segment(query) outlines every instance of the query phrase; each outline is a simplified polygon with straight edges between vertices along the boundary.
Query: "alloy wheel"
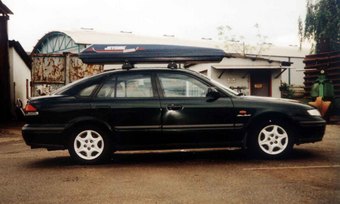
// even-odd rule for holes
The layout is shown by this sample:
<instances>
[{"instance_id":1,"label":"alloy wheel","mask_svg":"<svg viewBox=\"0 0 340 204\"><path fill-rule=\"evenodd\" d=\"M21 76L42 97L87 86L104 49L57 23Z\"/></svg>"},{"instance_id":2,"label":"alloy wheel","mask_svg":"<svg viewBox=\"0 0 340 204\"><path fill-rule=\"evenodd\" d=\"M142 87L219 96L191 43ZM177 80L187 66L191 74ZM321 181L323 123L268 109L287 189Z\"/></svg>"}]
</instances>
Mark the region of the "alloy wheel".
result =
<instances>
[{"instance_id":1,"label":"alloy wheel","mask_svg":"<svg viewBox=\"0 0 340 204\"><path fill-rule=\"evenodd\" d=\"M258 142L259 146L264 153L271 155L277 155L285 151L289 143L289 138L287 133L285 129L282 127L278 125L268 125L262 129L258 135Z\"/></svg>"},{"instance_id":2,"label":"alloy wheel","mask_svg":"<svg viewBox=\"0 0 340 204\"><path fill-rule=\"evenodd\" d=\"M74 150L77 155L81 158L85 160L93 160L99 157L100 157L104 150L104 141L102 136L97 132L93 130L84 130L77 135L74 140Z\"/></svg>"}]
</instances>

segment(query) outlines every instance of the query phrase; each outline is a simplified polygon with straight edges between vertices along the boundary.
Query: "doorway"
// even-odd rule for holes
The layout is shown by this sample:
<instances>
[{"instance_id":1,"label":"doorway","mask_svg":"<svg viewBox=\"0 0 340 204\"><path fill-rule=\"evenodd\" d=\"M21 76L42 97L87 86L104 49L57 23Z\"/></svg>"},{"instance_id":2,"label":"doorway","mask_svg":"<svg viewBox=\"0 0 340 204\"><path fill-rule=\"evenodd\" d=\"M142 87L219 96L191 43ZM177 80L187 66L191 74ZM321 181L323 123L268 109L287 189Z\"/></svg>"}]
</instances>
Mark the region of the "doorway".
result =
<instances>
[{"instance_id":1,"label":"doorway","mask_svg":"<svg viewBox=\"0 0 340 204\"><path fill-rule=\"evenodd\" d=\"M251 91L251 95L260 96L271 96L271 72L266 70L258 70L250 73L250 79Z\"/></svg>"}]
</instances>

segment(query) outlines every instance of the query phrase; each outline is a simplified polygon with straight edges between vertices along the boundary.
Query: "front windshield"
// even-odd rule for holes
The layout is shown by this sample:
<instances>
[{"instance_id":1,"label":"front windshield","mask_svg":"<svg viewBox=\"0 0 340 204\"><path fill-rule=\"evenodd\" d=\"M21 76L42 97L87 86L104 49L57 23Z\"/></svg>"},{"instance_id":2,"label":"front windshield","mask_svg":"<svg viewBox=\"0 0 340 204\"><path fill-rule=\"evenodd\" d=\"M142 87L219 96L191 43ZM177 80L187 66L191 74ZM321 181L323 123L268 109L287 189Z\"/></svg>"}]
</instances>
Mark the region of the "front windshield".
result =
<instances>
[{"instance_id":1,"label":"front windshield","mask_svg":"<svg viewBox=\"0 0 340 204\"><path fill-rule=\"evenodd\" d=\"M199 75L205 78L214 84L215 86L220 88L224 90L230 94L233 95L238 96L239 94L239 93L222 84L219 82L209 78L207 76L200 73L199 74Z\"/></svg>"},{"instance_id":2,"label":"front windshield","mask_svg":"<svg viewBox=\"0 0 340 204\"><path fill-rule=\"evenodd\" d=\"M212 79L209 80L216 86L220 88L221 88L229 93L231 93L231 94L236 96L240 94L239 93L222 84L221 83L216 81Z\"/></svg>"}]
</instances>

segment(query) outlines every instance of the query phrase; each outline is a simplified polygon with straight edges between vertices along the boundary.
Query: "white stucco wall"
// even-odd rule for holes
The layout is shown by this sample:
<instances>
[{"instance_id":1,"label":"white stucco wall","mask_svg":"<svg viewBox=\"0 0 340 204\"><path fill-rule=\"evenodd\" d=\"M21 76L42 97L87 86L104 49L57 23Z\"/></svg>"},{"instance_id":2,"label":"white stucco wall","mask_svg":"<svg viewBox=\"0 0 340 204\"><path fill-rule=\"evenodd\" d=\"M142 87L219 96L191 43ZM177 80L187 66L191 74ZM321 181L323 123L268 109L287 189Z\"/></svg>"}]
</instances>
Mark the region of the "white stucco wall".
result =
<instances>
[{"instance_id":1,"label":"white stucco wall","mask_svg":"<svg viewBox=\"0 0 340 204\"><path fill-rule=\"evenodd\" d=\"M17 98L20 98L23 102L24 106L26 103L28 98L31 97L30 90L31 72L19 55L17 53L14 48L10 48L9 51L10 71L10 75L11 97L11 102L13 105L13 110L11 111L15 111L15 102ZM28 79L28 92L26 95L26 79Z\"/></svg>"},{"instance_id":2,"label":"white stucco wall","mask_svg":"<svg viewBox=\"0 0 340 204\"><path fill-rule=\"evenodd\" d=\"M223 70L219 70L217 69L211 68L211 75L210 75L213 80L217 81L222 84L223 84L232 89L239 92L236 88L241 86L241 92L247 95L250 95L250 75L249 75L247 70L224 70L224 72L222 75Z\"/></svg>"},{"instance_id":3,"label":"white stucco wall","mask_svg":"<svg viewBox=\"0 0 340 204\"><path fill-rule=\"evenodd\" d=\"M221 76L223 69L216 69L211 66L219 65L215 63L213 64L198 64L190 67L189 69L193 70L200 73L207 69L207 76L212 79L217 81L222 84L228 87L232 88L236 91L241 91L234 88L242 87L241 92L247 95L250 95L250 75L249 70L252 66L256 66L255 62L248 60L249 69L224 69L224 72ZM270 69L272 74L271 75L271 97L281 98L281 93L279 87L281 83L281 75L279 75L282 69ZM235 64L233 65L241 64L245 65L244 63L244 59L240 58L233 58L232 60L228 59L223 60L221 63L228 65ZM278 65L274 66L274 62L267 65L269 66L278 67ZM261 61L260 63L268 63ZM256 73L256 69L255 70Z\"/></svg>"}]
</instances>

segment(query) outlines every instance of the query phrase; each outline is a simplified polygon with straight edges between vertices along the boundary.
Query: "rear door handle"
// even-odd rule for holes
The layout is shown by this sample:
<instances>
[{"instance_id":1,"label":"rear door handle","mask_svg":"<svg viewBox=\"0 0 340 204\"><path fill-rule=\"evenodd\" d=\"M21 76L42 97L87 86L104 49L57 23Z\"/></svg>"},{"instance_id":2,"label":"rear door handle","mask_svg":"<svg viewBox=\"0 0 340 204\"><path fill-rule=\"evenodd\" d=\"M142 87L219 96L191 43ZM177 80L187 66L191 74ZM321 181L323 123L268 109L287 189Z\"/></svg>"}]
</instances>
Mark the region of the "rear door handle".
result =
<instances>
[{"instance_id":1,"label":"rear door handle","mask_svg":"<svg viewBox=\"0 0 340 204\"><path fill-rule=\"evenodd\" d=\"M183 106L182 105L174 104L169 104L167 107L168 110L174 110L178 111L179 110L183 110Z\"/></svg>"}]
</instances>

